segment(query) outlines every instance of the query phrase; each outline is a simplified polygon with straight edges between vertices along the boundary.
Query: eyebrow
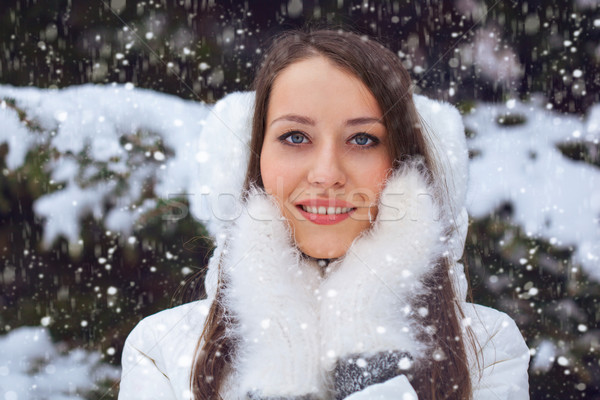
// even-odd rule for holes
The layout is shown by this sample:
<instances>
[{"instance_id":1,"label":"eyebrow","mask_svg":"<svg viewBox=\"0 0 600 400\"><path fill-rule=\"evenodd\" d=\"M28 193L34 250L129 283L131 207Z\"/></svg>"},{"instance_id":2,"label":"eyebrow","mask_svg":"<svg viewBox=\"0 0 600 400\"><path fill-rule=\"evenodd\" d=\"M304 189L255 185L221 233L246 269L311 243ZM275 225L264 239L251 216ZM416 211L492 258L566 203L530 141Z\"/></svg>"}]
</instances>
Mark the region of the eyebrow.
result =
<instances>
[{"instance_id":1,"label":"eyebrow","mask_svg":"<svg viewBox=\"0 0 600 400\"><path fill-rule=\"evenodd\" d=\"M346 125L351 126L370 124L378 123L383 125L382 119L381 118L369 117L361 117L352 119L346 121Z\"/></svg>"},{"instance_id":2,"label":"eyebrow","mask_svg":"<svg viewBox=\"0 0 600 400\"><path fill-rule=\"evenodd\" d=\"M285 121L296 122L301 124L313 126L316 125L315 121L308 117L295 114L287 114L273 120L270 125L280 121ZM349 126L353 126L369 124L378 123L383 125L381 118L369 117L359 117L357 118L350 119L345 122L345 125Z\"/></svg>"},{"instance_id":3,"label":"eyebrow","mask_svg":"<svg viewBox=\"0 0 600 400\"><path fill-rule=\"evenodd\" d=\"M294 114L286 114L273 120L270 125L272 125L277 122L281 121L285 121L296 122L301 124L313 126L315 125L315 121L312 119L308 117Z\"/></svg>"}]
</instances>

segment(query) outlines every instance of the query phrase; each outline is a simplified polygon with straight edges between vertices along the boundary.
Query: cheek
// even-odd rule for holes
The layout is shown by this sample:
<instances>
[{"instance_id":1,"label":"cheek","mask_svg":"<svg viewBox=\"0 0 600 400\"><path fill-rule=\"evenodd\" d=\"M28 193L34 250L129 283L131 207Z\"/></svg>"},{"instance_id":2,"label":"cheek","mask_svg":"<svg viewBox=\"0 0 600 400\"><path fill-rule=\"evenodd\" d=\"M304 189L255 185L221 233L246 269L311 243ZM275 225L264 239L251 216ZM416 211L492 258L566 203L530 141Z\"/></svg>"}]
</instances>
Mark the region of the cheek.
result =
<instances>
[{"instance_id":1,"label":"cheek","mask_svg":"<svg viewBox=\"0 0 600 400\"><path fill-rule=\"evenodd\" d=\"M297 178L297 174L296 169L291 166L289 162L286 162L285 158L277 153L268 150L261 153L261 160L260 164L262 181L266 192L276 197L279 202L283 203L293 189Z\"/></svg>"},{"instance_id":2,"label":"cheek","mask_svg":"<svg viewBox=\"0 0 600 400\"><path fill-rule=\"evenodd\" d=\"M369 201L374 202L376 201L384 187L386 180L391 170L391 162L387 162L387 158L380 160L376 159L371 161L368 165L362 164L364 165L354 167L354 180L358 192L364 193L364 195Z\"/></svg>"}]
</instances>

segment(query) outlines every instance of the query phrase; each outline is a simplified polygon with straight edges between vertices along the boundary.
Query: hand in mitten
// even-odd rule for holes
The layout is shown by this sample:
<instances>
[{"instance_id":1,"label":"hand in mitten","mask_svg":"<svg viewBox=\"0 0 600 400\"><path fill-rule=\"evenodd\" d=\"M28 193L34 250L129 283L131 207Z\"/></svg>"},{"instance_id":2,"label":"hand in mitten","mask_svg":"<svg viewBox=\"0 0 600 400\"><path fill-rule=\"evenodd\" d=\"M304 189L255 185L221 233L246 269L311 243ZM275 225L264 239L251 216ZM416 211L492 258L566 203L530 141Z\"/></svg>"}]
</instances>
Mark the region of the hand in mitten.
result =
<instances>
[{"instance_id":1,"label":"hand in mitten","mask_svg":"<svg viewBox=\"0 0 600 400\"><path fill-rule=\"evenodd\" d=\"M320 322L321 326L321 348L325 370L335 371L334 364L356 354L375 354L389 352L408 353L414 358L419 354L424 354L424 344L419 341L421 332L411 307L411 301L425 290L422 284L423 277L430 272L445 250L441 237L444 231L433 196L434 192L423 175L415 164L409 164L393 174L382 191L377 218L372 227L354 242L343 259L330 266L331 272L321 286Z\"/></svg>"},{"instance_id":2,"label":"hand in mitten","mask_svg":"<svg viewBox=\"0 0 600 400\"><path fill-rule=\"evenodd\" d=\"M290 235L277 206L266 193L251 193L244 212L237 221L228 238L230 245L223 254L224 308L230 312L234 322L228 332L236 344L236 363L234 367L234 377L239 381L240 397L268 399L309 399L311 394L322 392L319 364L317 305L314 293L320 279L318 271L311 269L301 261L299 253L290 243Z\"/></svg>"},{"instance_id":3,"label":"hand in mitten","mask_svg":"<svg viewBox=\"0 0 600 400\"><path fill-rule=\"evenodd\" d=\"M347 356L337 360L335 366L333 373L334 399L341 400L354 393L362 390L369 386L384 382L400 374L409 368L412 363L412 357L407 353L395 351L382 352L369 356L359 354Z\"/></svg>"}]
</instances>

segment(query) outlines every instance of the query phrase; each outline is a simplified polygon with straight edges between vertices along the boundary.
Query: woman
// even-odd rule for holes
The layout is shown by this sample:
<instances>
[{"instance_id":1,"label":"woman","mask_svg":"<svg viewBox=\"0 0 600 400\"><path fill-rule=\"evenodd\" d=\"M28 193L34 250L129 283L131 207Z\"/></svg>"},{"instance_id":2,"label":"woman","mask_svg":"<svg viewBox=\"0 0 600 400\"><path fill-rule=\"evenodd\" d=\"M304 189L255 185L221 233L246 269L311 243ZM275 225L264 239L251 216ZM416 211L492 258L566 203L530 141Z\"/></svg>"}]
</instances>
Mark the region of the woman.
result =
<instances>
[{"instance_id":1,"label":"woman","mask_svg":"<svg viewBox=\"0 0 600 400\"><path fill-rule=\"evenodd\" d=\"M257 75L249 159L242 200L244 211L218 239L218 246L209 265L206 300L190 303L143 319L125 343L120 398L269 399L528 399L528 349L512 319L497 311L463 302L462 267L455 262L460 258L466 232L465 192L466 188L466 152L460 116L449 106L412 96L410 77L397 57L381 45L354 34L339 31L291 32L276 40Z\"/></svg>"}]
</instances>

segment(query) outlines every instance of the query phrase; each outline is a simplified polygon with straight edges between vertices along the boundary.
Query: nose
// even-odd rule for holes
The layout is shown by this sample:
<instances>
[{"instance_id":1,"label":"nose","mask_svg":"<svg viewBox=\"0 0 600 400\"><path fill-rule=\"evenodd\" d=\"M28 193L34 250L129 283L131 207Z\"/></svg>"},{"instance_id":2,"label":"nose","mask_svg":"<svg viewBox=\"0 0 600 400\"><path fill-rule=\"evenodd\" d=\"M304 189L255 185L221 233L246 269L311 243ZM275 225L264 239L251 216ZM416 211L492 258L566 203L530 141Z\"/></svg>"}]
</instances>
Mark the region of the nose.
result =
<instances>
[{"instance_id":1,"label":"nose","mask_svg":"<svg viewBox=\"0 0 600 400\"><path fill-rule=\"evenodd\" d=\"M311 164L309 168L307 179L311 185L326 189L331 188L338 188L343 186L346 181L346 175L344 171L341 151L336 148L334 143L323 143L315 152L311 160Z\"/></svg>"}]
</instances>

